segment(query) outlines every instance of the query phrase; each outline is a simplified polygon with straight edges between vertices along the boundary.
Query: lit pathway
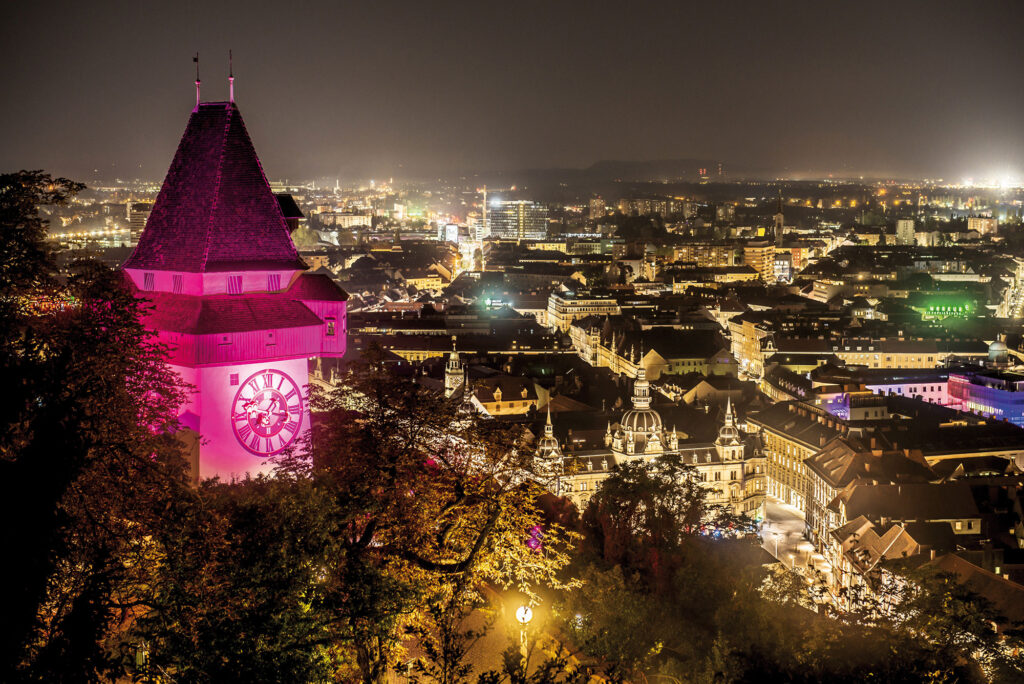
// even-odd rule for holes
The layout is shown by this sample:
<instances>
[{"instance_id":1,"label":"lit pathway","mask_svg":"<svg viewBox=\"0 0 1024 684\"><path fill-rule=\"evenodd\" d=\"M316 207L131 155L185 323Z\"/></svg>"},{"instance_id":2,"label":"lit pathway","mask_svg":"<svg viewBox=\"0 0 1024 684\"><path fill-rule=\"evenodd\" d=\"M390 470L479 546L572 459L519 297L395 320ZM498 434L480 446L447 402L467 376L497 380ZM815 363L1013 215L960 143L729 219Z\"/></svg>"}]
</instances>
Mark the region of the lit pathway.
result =
<instances>
[{"instance_id":1,"label":"lit pathway","mask_svg":"<svg viewBox=\"0 0 1024 684\"><path fill-rule=\"evenodd\" d=\"M814 551L813 545L804 535L804 520L798 509L768 496L765 506L765 518L761 530L763 548L786 566L801 572L812 566L821 572L829 575L830 567L822 555Z\"/></svg>"}]
</instances>

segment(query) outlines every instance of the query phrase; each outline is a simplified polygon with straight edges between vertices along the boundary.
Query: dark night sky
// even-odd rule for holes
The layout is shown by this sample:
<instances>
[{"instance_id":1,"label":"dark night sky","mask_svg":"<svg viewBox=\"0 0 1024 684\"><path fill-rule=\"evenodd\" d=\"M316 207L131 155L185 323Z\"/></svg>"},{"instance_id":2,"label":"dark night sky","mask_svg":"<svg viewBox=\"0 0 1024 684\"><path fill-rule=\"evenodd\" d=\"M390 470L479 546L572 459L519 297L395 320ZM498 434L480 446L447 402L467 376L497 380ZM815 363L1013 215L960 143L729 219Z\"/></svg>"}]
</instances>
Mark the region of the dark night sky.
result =
<instances>
[{"instance_id":1,"label":"dark night sky","mask_svg":"<svg viewBox=\"0 0 1024 684\"><path fill-rule=\"evenodd\" d=\"M0 8L0 93L0 171L34 167L82 178L162 178L193 103L192 52L200 50L204 99L226 99L227 49L234 49L237 99L271 178L354 177L433 170L584 166L601 159L719 158L728 164L801 173L975 176L1024 172L1024 43L1017 34L1024 23L1024 2L645 2L362 3L249 0L245 2L52 2L4 2Z\"/></svg>"}]
</instances>

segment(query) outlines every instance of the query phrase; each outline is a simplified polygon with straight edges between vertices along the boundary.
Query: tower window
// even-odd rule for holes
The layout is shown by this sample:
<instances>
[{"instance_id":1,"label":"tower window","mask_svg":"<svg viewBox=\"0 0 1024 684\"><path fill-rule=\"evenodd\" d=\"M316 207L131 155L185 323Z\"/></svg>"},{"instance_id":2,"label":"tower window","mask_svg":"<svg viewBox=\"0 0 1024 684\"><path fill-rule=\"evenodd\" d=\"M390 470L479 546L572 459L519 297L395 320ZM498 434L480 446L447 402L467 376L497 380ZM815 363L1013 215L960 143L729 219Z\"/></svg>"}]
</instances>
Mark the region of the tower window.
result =
<instances>
[{"instance_id":1,"label":"tower window","mask_svg":"<svg viewBox=\"0 0 1024 684\"><path fill-rule=\"evenodd\" d=\"M329 336L334 336L336 332L336 322L334 318L326 318L326 327L327 325L326 334Z\"/></svg>"},{"instance_id":2,"label":"tower window","mask_svg":"<svg viewBox=\"0 0 1024 684\"><path fill-rule=\"evenodd\" d=\"M173 275L172 280L172 287L173 293L180 294L183 290L183 275Z\"/></svg>"},{"instance_id":3,"label":"tower window","mask_svg":"<svg viewBox=\"0 0 1024 684\"><path fill-rule=\"evenodd\" d=\"M242 293L242 275L232 275L227 277L227 290L228 294L237 295Z\"/></svg>"},{"instance_id":4,"label":"tower window","mask_svg":"<svg viewBox=\"0 0 1024 684\"><path fill-rule=\"evenodd\" d=\"M280 274L268 274L267 279L267 288L268 292L275 292L281 290L281 278Z\"/></svg>"},{"instance_id":5,"label":"tower window","mask_svg":"<svg viewBox=\"0 0 1024 684\"><path fill-rule=\"evenodd\" d=\"M143 289L147 291L151 291L155 289L155 273L144 273L144 280Z\"/></svg>"}]
</instances>

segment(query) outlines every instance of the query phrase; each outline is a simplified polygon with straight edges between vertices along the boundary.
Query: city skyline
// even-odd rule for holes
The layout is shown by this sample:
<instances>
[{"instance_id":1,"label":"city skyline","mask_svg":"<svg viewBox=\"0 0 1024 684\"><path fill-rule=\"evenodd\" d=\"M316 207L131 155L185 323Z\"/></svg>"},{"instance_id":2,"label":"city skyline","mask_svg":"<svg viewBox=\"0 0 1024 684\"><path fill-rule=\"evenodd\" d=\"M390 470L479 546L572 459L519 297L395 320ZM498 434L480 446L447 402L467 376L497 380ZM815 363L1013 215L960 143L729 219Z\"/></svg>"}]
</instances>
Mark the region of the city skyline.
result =
<instances>
[{"instance_id":1,"label":"city skyline","mask_svg":"<svg viewBox=\"0 0 1024 684\"><path fill-rule=\"evenodd\" d=\"M227 100L227 50L234 50L237 100L266 113L251 131L272 178L420 176L546 168L584 168L602 160L711 159L738 176L834 177L922 177L1020 183L1024 140L1016 115L1023 107L1011 32L1021 10L1008 2L966 8L948 3L891 7L868 3L840 12L808 5L711 7L650 3L624 10L610 5L520 6L513 12L497 6L449 5L442 9L384 5L340 8L312 2L288 13L266 3L170 6L154 9L116 3L86 10L67 2L44 7L5 7L4 61L30 67L5 71L1 84L21 104L0 114L5 136L0 161L7 168L46 168L81 179L158 179L193 103L191 54L199 50L203 101Z\"/></svg>"}]
</instances>

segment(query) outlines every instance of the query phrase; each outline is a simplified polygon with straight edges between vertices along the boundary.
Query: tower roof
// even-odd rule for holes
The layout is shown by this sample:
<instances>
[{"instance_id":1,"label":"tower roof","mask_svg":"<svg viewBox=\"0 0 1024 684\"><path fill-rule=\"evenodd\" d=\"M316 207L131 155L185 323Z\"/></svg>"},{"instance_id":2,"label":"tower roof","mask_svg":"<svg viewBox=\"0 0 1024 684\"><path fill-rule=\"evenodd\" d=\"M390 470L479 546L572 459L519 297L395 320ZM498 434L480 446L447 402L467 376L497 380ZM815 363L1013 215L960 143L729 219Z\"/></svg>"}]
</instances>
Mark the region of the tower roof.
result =
<instances>
[{"instance_id":1,"label":"tower roof","mask_svg":"<svg viewBox=\"0 0 1024 684\"><path fill-rule=\"evenodd\" d=\"M124 264L125 268L198 272L291 269L305 269L292 240L278 201L271 190L237 107L233 102L200 103L193 112L136 249Z\"/></svg>"}]
</instances>

